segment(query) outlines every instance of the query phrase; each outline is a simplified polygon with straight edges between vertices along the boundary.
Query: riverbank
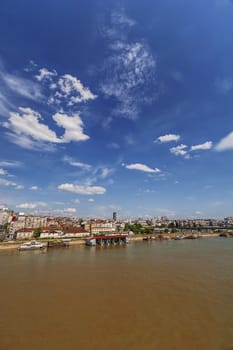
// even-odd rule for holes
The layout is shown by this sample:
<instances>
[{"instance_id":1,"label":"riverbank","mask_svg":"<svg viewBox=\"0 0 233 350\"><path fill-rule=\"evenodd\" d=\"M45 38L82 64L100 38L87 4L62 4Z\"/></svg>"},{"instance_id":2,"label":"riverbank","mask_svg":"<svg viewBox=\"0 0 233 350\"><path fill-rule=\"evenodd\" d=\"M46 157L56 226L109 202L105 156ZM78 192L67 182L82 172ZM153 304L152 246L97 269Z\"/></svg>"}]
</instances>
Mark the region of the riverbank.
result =
<instances>
[{"instance_id":1,"label":"riverbank","mask_svg":"<svg viewBox=\"0 0 233 350\"><path fill-rule=\"evenodd\" d=\"M11 241L7 242L0 242L0 250L14 250L18 249L21 244L25 243L25 241ZM129 237L131 241L135 242L139 242L143 241L143 238L148 237L148 238L152 237L156 237L156 235L145 235L137 234L139 235L134 235ZM70 246L81 245L85 245L85 239L75 239L70 241L69 244ZM202 238L214 238L219 237L219 233L203 233L199 236ZM170 240L174 239L177 234L178 233L173 233L175 234L164 234L162 235L164 239L169 240ZM43 243L47 244L49 242L44 240L43 239ZM189 235L188 233L185 235Z\"/></svg>"}]
</instances>

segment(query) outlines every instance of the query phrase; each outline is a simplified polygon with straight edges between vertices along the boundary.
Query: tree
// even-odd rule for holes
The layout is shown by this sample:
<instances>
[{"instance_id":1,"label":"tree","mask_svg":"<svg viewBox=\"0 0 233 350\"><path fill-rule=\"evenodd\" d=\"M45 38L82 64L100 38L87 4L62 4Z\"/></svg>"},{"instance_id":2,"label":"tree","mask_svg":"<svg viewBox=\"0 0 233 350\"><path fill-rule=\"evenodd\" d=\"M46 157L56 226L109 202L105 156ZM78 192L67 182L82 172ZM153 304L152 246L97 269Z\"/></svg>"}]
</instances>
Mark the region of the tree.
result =
<instances>
[{"instance_id":1,"label":"tree","mask_svg":"<svg viewBox=\"0 0 233 350\"><path fill-rule=\"evenodd\" d=\"M42 233L42 229L40 228L36 228L33 233L33 235L35 238L39 238L41 233Z\"/></svg>"}]
</instances>

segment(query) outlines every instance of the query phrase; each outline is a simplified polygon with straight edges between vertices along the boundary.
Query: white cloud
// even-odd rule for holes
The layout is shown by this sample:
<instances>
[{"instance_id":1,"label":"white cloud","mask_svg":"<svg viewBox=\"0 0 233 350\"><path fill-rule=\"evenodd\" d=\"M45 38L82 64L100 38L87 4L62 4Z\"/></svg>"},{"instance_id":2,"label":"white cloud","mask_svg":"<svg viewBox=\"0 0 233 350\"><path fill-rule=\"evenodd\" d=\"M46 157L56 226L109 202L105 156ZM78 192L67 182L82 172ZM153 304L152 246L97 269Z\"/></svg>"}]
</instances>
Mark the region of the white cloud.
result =
<instances>
[{"instance_id":1,"label":"white cloud","mask_svg":"<svg viewBox=\"0 0 233 350\"><path fill-rule=\"evenodd\" d=\"M7 116L9 112L10 109L14 108L14 107L7 97L1 92L0 93L0 114L4 116Z\"/></svg>"},{"instance_id":2,"label":"white cloud","mask_svg":"<svg viewBox=\"0 0 233 350\"><path fill-rule=\"evenodd\" d=\"M162 143L168 142L177 141L180 139L180 135L174 134L168 134L161 136L157 138L154 142L158 142L158 141Z\"/></svg>"},{"instance_id":3,"label":"white cloud","mask_svg":"<svg viewBox=\"0 0 233 350\"><path fill-rule=\"evenodd\" d=\"M80 168L84 170L90 171L92 168L92 166L88 164L80 162L74 161L71 157L65 156L64 159L64 161L68 163L72 166Z\"/></svg>"},{"instance_id":4,"label":"white cloud","mask_svg":"<svg viewBox=\"0 0 233 350\"><path fill-rule=\"evenodd\" d=\"M16 185L16 187L14 187L18 190L20 190L24 189L24 186L22 185Z\"/></svg>"},{"instance_id":5,"label":"white cloud","mask_svg":"<svg viewBox=\"0 0 233 350\"><path fill-rule=\"evenodd\" d=\"M230 132L228 135L221 139L217 145L216 145L215 149L218 151L233 150L233 132Z\"/></svg>"},{"instance_id":6,"label":"white cloud","mask_svg":"<svg viewBox=\"0 0 233 350\"><path fill-rule=\"evenodd\" d=\"M4 186L8 186L6 187L10 186L14 187L18 185L14 182L4 179L0 178L0 185Z\"/></svg>"},{"instance_id":7,"label":"white cloud","mask_svg":"<svg viewBox=\"0 0 233 350\"><path fill-rule=\"evenodd\" d=\"M66 213L75 213L77 211L76 208L65 208L63 211Z\"/></svg>"},{"instance_id":8,"label":"white cloud","mask_svg":"<svg viewBox=\"0 0 233 350\"><path fill-rule=\"evenodd\" d=\"M41 68L40 70L39 68L39 74L34 77L39 81L44 81L42 80L46 79L50 81L51 81L51 78L57 75L56 71L49 71L49 70L45 68Z\"/></svg>"},{"instance_id":9,"label":"white cloud","mask_svg":"<svg viewBox=\"0 0 233 350\"><path fill-rule=\"evenodd\" d=\"M158 173L161 171L157 168L151 168L146 165L139 163L133 163L135 164L125 165L125 169L126 168L130 170L137 170L150 173Z\"/></svg>"},{"instance_id":10,"label":"white cloud","mask_svg":"<svg viewBox=\"0 0 233 350\"><path fill-rule=\"evenodd\" d=\"M47 203L43 202L29 202L31 203L25 202L27 203L23 203L16 205L17 208L26 209L34 209L40 207L46 207L47 205Z\"/></svg>"},{"instance_id":11,"label":"white cloud","mask_svg":"<svg viewBox=\"0 0 233 350\"><path fill-rule=\"evenodd\" d=\"M92 93L88 88L84 87L80 80L79 80L75 77L69 74L65 74L59 78L57 88L58 86L58 92L54 95L60 99L66 99L68 103L66 103L70 106L81 102L85 102L89 100L94 100L97 96Z\"/></svg>"},{"instance_id":12,"label":"white cloud","mask_svg":"<svg viewBox=\"0 0 233 350\"><path fill-rule=\"evenodd\" d=\"M0 166L7 167L18 167L22 165L22 163L18 161L0 161Z\"/></svg>"},{"instance_id":13,"label":"white cloud","mask_svg":"<svg viewBox=\"0 0 233 350\"><path fill-rule=\"evenodd\" d=\"M1 78L4 82L7 87L7 88L20 95L26 98L37 101L42 99L43 97L42 95L40 86L38 84L31 81L15 75L5 73L1 72Z\"/></svg>"},{"instance_id":14,"label":"white cloud","mask_svg":"<svg viewBox=\"0 0 233 350\"><path fill-rule=\"evenodd\" d=\"M101 171L100 178L104 179L113 174L115 170L116 169L105 168L101 168Z\"/></svg>"},{"instance_id":15,"label":"white cloud","mask_svg":"<svg viewBox=\"0 0 233 350\"><path fill-rule=\"evenodd\" d=\"M208 150L211 149L213 144L212 141L206 141L205 143L192 146L191 145L190 151L204 150Z\"/></svg>"},{"instance_id":16,"label":"white cloud","mask_svg":"<svg viewBox=\"0 0 233 350\"><path fill-rule=\"evenodd\" d=\"M100 186L77 185L68 183L66 183L58 186L58 189L64 191L81 194L84 195L98 195L103 194L107 191L106 190L104 187Z\"/></svg>"},{"instance_id":17,"label":"white cloud","mask_svg":"<svg viewBox=\"0 0 233 350\"><path fill-rule=\"evenodd\" d=\"M37 204L35 203L22 203L18 205L16 205L17 208L26 209L33 209L37 207Z\"/></svg>"},{"instance_id":18,"label":"white cloud","mask_svg":"<svg viewBox=\"0 0 233 350\"><path fill-rule=\"evenodd\" d=\"M170 151L171 153L176 155L176 156L180 155L183 156L187 156L188 151L187 150L187 145L181 144L181 145L174 147L170 148Z\"/></svg>"},{"instance_id":19,"label":"white cloud","mask_svg":"<svg viewBox=\"0 0 233 350\"><path fill-rule=\"evenodd\" d=\"M4 127L10 129L10 133L7 133L9 140L17 144L22 147L26 148L31 149L39 148L40 144L45 145L45 143L67 143L73 141L84 141L90 138L83 133L83 123L81 119L78 114L71 116L64 114L60 113L56 113L53 117L53 119L59 127L66 129L64 133L61 137L57 137L56 133L52 130L46 125L41 122L42 118L39 113L29 108L25 108L19 107L19 113L15 112L10 113L10 116L8 122L1 123Z\"/></svg>"},{"instance_id":20,"label":"white cloud","mask_svg":"<svg viewBox=\"0 0 233 350\"><path fill-rule=\"evenodd\" d=\"M0 168L0 175L6 175L7 173L4 169Z\"/></svg>"},{"instance_id":21,"label":"white cloud","mask_svg":"<svg viewBox=\"0 0 233 350\"><path fill-rule=\"evenodd\" d=\"M118 25L124 27L131 27L135 25L136 23L135 21L127 16L124 10L125 9L121 9L121 11L117 11L113 12L111 16L111 20L113 25Z\"/></svg>"},{"instance_id":22,"label":"white cloud","mask_svg":"<svg viewBox=\"0 0 233 350\"><path fill-rule=\"evenodd\" d=\"M38 186L32 186L28 189L35 191L38 190Z\"/></svg>"},{"instance_id":23,"label":"white cloud","mask_svg":"<svg viewBox=\"0 0 233 350\"><path fill-rule=\"evenodd\" d=\"M90 137L87 135L83 133L83 123L79 115L78 114L72 115L74 116L69 116L65 114L60 113L56 113L53 117L54 121L56 121L57 125L64 128L65 132L63 136L59 139L61 142L82 141L88 140Z\"/></svg>"},{"instance_id":24,"label":"white cloud","mask_svg":"<svg viewBox=\"0 0 233 350\"><path fill-rule=\"evenodd\" d=\"M105 78L100 87L102 92L106 97L116 99L117 105L113 111L114 115L120 116L131 119L136 119L140 109L140 103L147 103L157 98L158 92L154 87L152 95L151 86L155 81L155 76L156 62L149 48L145 43L139 41L132 43L127 43L124 41L118 41L111 46L112 54L105 60L103 69L105 74Z\"/></svg>"},{"instance_id":25,"label":"white cloud","mask_svg":"<svg viewBox=\"0 0 233 350\"><path fill-rule=\"evenodd\" d=\"M89 198L88 201L89 202L93 202L96 201L92 198Z\"/></svg>"},{"instance_id":26,"label":"white cloud","mask_svg":"<svg viewBox=\"0 0 233 350\"><path fill-rule=\"evenodd\" d=\"M12 187L18 190L24 189L24 186L22 185L20 185L16 183L3 178L0 178L0 186Z\"/></svg>"},{"instance_id":27,"label":"white cloud","mask_svg":"<svg viewBox=\"0 0 233 350\"><path fill-rule=\"evenodd\" d=\"M49 129L47 125L40 123L41 118L42 119L41 115L37 112L29 108L24 108L20 107L19 109L21 113L11 112L10 115L9 122L3 122L3 126L11 130L12 133L19 135L23 135L28 136L35 140L50 142L61 142L57 137L55 132Z\"/></svg>"}]
</instances>

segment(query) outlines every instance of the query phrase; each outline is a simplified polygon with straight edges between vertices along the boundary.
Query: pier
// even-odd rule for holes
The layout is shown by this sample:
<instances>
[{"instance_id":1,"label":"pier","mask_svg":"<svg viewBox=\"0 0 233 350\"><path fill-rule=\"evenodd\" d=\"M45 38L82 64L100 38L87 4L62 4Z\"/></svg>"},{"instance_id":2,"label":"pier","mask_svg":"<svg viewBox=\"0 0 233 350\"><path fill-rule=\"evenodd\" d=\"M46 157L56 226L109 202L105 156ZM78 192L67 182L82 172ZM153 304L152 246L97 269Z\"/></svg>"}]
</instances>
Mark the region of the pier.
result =
<instances>
[{"instance_id":1,"label":"pier","mask_svg":"<svg viewBox=\"0 0 233 350\"><path fill-rule=\"evenodd\" d=\"M109 235L98 235L90 237L86 239L86 245L89 246L108 246L118 244L124 244L128 243L129 239L127 234L113 234Z\"/></svg>"}]
</instances>

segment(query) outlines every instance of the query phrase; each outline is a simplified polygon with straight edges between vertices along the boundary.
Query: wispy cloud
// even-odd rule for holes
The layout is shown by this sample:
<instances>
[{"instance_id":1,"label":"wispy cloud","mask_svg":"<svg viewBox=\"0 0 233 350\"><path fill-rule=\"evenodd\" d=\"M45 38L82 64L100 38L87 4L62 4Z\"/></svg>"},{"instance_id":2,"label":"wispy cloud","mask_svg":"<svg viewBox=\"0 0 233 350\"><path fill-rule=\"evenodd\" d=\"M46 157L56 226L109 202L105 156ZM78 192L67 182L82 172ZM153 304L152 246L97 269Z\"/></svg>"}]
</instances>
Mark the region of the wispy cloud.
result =
<instances>
[{"instance_id":1,"label":"wispy cloud","mask_svg":"<svg viewBox=\"0 0 233 350\"><path fill-rule=\"evenodd\" d=\"M224 78L220 79L217 79L215 82L215 87L217 92L224 95L230 92L233 88L233 79L231 78Z\"/></svg>"},{"instance_id":2,"label":"wispy cloud","mask_svg":"<svg viewBox=\"0 0 233 350\"><path fill-rule=\"evenodd\" d=\"M165 143L174 141L176 142L180 139L180 135L174 134L165 134L167 135L160 136L154 141L155 143L159 142L161 143Z\"/></svg>"},{"instance_id":3,"label":"wispy cloud","mask_svg":"<svg viewBox=\"0 0 233 350\"><path fill-rule=\"evenodd\" d=\"M113 149L117 149L115 150L120 149L120 145L117 143L114 142L107 144L107 147Z\"/></svg>"},{"instance_id":4,"label":"wispy cloud","mask_svg":"<svg viewBox=\"0 0 233 350\"><path fill-rule=\"evenodd\" d=\"M17 108L16 104L19 98L22 100L27 100L31 101L42 102L44 98L41 87L38 83L30 79L25 78L23 75L18 72L14 74L10 74L5 68L0 58L0 91L1 89L0 96L0 115L5 117L8 116L9 112Z\"/></svg>"},{"instance_id":5,"label":"wispy cloud","mask_svg":"<svg viewBox=\"0 0 233 350\"><path fill-rule=\"evenodd\" d=\"M215 148L216 150L222 152L220 151L233 150L233 132L231 132L219 141Z\"/></svg>"},{"instance_id":6,"label":"wispy cloud","mask_svg":"<svg viewBox=\"0 0 233 350\"><path fill-rule=\"evenodd\" d=\"M109 31L105 29L105 33L112 43L109 45L110 55L106 58L102 72L104 77L100 86L101 92L107 97L115 100L116 106L111 114L131 119L136 119L140 110L141 104L148 103L157 98L159 91L156 85L156 60L149 47L144 40L139 39L132 42L127 39L126 30L134 26L135 22L121 12L115 12L108 27Z\"/></svg>"},{"instance_id":7,"label":"wispy cloud","mask_svg":"<svg viewBox=\"0 0 233 350\"><path fill-rule=\"evenodd\" d=\"M106 191L106 189L104 187L100 186L91 186L81 185L77 185L70 183L64 183L66 184L62 184L57 187L60 190L83 195L100 195L105 193Z\"/></svg>"},{"instance_id":8,"label":"wispy cloud","mask_svg":"<svg viewBox=\"0 0 233 350\"><path fill-rule=\"evenodd\" d=\"M64 157L64 161L72 166L80 168L83 170L85 170L90 171L92 168L92 166L88 164L80 162L73 160L73 158L66 156Z\"/></svg>"},{"instance_id":9,"label":"wispy cloud","mask_svg":"<svg viewBox=\"0 0 233 350\"><path fill-rule=\"evenodd\" d=\"M1 79L4 83L7 88L15 93L24 97L28 99L37 101L42 99L43 97L40 85L28 79L26 79L20 76L4 73L6 72L1 72L0 77Z\"/></svg>"},{"instance_id":10,"label":"wispy cloud","mask_svg":"<svg viewBox=\"0 0 233 350\"><path fill-rule=\"evenodd\" d=\"M16 205L17 208L24 209L34 209L40 207L46 207L47 205L47 203L43 202L32 202L34 203L30 202L32 203L25 202L27 203L23 203Z\"/></svg>"},{"instance_id":11,"label":"wispy cloud","mask_svg":"<svg viewBox=\"0 0 233 350\"><path fill-rule=\"evenodd\" d=\"M76 213L77 209L76 211L76 208L66 208L62 211L64 211L64 213Z\"/></svg>"},{"instance_id":12,"label":"wispy cloud","mask_svg":"<svg viewBox=\"0 0 233 350\"><path fill-rule=\"evenodd\" d=\"M23 164L21 162L17 161L0 161L0 166L7 167L19 167Z\"/></svg>"},{"instance_id":13,"label":"wispy cloud","mask_svg":"<svg viewBox=\"0 0 233 350\"><path fill-rule=\"evenodd\" d=\"M12 181L6 180L8 179L0 178L0 186L13 187L16 189L24 189L24 186L22 185L20 185Z\"/></svg>"},{"instance_id":14,"label":"wispy cloud","mask_svg":"<svg viewBox=\"0 0 233 350\"><path fill-rule=\"evenodd\" d=\"M152 168L144 164L138 163L132 163L134 164L125 165L125 168L131 170L136 170L148 173L160 173L161 171L160 169L156 168Z\"/></svg>"}]
</instances>

